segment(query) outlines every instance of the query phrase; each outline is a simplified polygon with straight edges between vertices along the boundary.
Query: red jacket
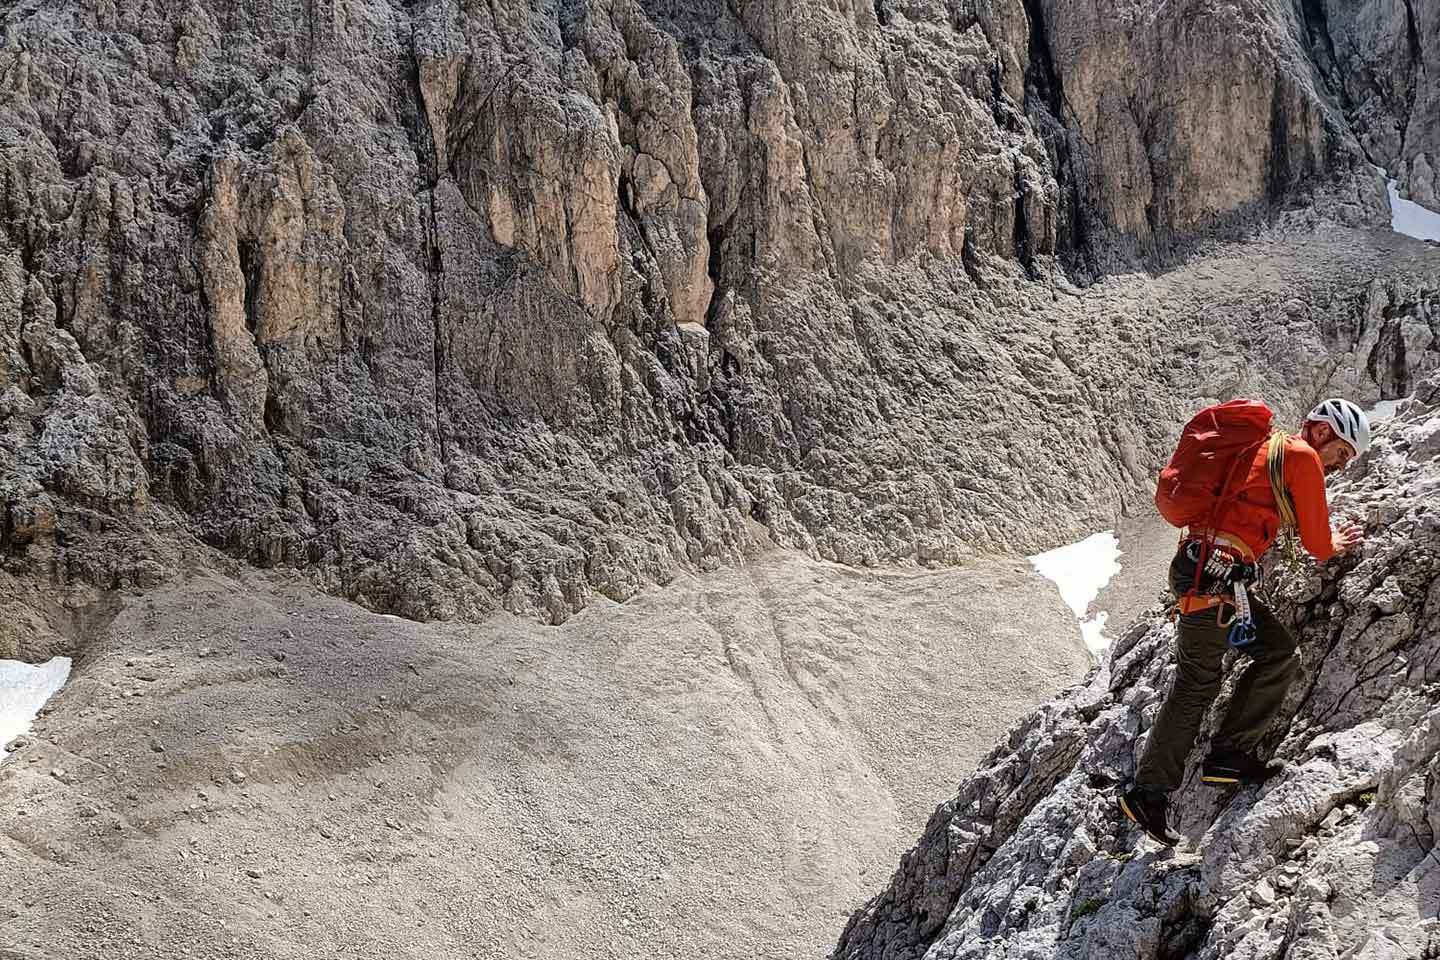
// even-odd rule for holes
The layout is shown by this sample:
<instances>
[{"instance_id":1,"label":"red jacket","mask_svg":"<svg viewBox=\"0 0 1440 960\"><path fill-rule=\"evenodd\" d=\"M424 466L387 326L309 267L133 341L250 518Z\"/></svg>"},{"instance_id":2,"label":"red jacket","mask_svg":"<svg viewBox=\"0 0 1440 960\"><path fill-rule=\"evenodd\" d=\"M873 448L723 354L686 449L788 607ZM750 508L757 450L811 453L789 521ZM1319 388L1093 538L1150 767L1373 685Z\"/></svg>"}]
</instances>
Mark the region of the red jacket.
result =
<instances>
[{"instance_id":1,"label":"red jacket","mask_svg":"<svg viewBox=\"0 0 1440 960\"><path fill-rule=\"evenodd\" d=\"M1300 437L1293 436L1286 439L1283 467L1283 482L1293 502L1301 543L1320 563L1334 556L1323 466L1316 451ZM1237 498L1225 508L1216 525L1219 529L1243 540L1257 557L1272 545L1280 530L1280 517L1269 479L1266 446L1262 445L1255 457Z\"/></svg>"}]
</instances>

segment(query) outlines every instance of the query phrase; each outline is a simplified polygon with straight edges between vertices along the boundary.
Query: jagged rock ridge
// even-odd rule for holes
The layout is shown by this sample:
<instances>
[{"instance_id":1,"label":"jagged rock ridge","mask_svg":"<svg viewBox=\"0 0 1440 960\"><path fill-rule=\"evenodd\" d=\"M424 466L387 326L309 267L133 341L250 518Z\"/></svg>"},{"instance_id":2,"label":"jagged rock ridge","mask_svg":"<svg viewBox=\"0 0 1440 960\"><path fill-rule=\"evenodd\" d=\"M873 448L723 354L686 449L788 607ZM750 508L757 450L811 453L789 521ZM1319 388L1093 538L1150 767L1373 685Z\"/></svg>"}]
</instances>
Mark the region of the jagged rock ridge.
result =
<instances>
[{"instance_id":1,"label":"jagged rock ridge","mask_svg":"<svg viewBox=\"0 0 1440 960\"><path fill-rule=\"evenodd\" d=\"M1197 766L1230 687L1228 682L1202 733L1175 811L1188 843L1164 852L1114 811L1114 791L1129 778L1174 669L1169 651L1174 630L1158 606L1123 634L1104 668L1015 726L952 799L941 805L887 887L851 920L834 954L838 958L1146 958L1416 958L1437 956L1440 942L1440 622L1440 380L1432 377L1377 439L1335 496L1336 509L1369 521L1369 537L1359 554L1318 571L1282 613L1294 622L1304 666L1264 747L1287 764L1284 773L1264 786L1223 791L1199 784Z\"/></svg>"},{"instance_id":2,"label":"jagged rock ridge","mask_svg":"<svg viewBox=\"0 0 1440 960\"><path fill-rule=\"evenodd\" d=\"M1341 100L1316 76L1352 77L1351 59L1318 69L1309 14L1282 3L1172 4L1145 13L1123 4L885 2L828 8L780 3L336 3L257 5L211 0L119 12L110 3L26 1L7 8L0 54L0 430L6 571L19 595L57 584L151 585L182 567L188 537L260 565L298 565L332 592L411 617L477 616L498 606L555 623L598 594L620 599L681 566L707 570L771 539L849 563L956 561L975 549L1040 546L1112 515L1155 461L1195 384L1177 369L1173 330L1211 328L1240 384L1275 354L1249 345L1277 335L1320 350L1406 342L1405 371L1434 361L1434 286L1407 249L1396 255L1359 233L1244 290L1229 282L1157 288L1151 303L1132 302L1129 283L1080 296L1068 284L1137 262L1168 263L1208 235L1245 232L1296 203L1351 225L1384 221L1384 190L1365 148L1422 195L1435 122L1424 52L1398 61L1376 97ZM1302 405L1332 380L1395 396L1387 364L1267 373L1274 399ZM1373 128L1405 126L1400 152L1361 147L1344 108ZM1361 21L1344 49L1381 63L1394 34ZM1011 411L1005 436L976 437L976 410ZM1434 19L1417 10L1410 51L1429 51ZM1136 315L1093 322L1107 296L1133 303ZM1133 396L1134 420L1109 423L1110 396ZM1377 325L1364 288L1378 278L1386 308Z\"/></svg>"}]
</instances>

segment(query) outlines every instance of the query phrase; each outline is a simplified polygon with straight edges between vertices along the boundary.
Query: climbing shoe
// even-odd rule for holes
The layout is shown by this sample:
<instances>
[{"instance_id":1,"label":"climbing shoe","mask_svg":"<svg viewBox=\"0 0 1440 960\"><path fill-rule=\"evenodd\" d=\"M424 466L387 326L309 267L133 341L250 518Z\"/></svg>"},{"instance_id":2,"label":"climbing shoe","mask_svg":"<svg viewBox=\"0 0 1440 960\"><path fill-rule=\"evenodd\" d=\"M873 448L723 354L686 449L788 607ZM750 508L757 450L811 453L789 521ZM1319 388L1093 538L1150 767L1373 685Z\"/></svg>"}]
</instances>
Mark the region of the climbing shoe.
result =
<instances>
[{"instance_id":1,"label":"climbing shoe","mask_svg":"<svg viewBox=\"0 0 1440 960\"><path fill-rule=\"evenodd\" d=\"M1279 765L1270 765L1260 760L1252 753L1230 750L1218 749L1212 751L1202 764L1201 779L1204 783L1220 785L1236 784L1247 785L1262 783L1280 770Z\"/></svg>"},{"instance_id":2,"label":"climbing shoe","mask_svg":"<svg viewBox=\"0 0 1440 960\"><path fill-rule=\"evenodd\" d=\"M1159 791L1136 787L1118 798L1118 803L1121 811L1126 817L1139 826L1154 840L1166 846L1175 846L1182 837L1169 831L1166 819L1168 804L1165 794Z\"/></svg>"}]
</instances>

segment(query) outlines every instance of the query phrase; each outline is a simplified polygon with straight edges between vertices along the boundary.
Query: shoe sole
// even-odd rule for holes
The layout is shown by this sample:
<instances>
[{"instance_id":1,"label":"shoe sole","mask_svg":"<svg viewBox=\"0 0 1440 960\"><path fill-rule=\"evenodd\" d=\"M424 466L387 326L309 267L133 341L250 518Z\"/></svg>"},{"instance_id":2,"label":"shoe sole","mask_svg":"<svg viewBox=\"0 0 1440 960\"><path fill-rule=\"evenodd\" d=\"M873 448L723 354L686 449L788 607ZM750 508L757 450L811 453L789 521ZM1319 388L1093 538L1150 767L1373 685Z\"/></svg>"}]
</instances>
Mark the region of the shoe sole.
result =
<instances>
[{"instance_id":1,"label":"shoe sole","mask_svg":"<svg viewBox=\"0 0 1440 960\"><path fill-rule=\"evenodd\" d=\"M1118 798L1118 802L1121 809L1125 816L1144 831L1147 836L1166 847L1174 847L1179 841L1172 841L1155 834L1138 819L1125 800L1123 796Z\"/></svg>"}]
</instances>

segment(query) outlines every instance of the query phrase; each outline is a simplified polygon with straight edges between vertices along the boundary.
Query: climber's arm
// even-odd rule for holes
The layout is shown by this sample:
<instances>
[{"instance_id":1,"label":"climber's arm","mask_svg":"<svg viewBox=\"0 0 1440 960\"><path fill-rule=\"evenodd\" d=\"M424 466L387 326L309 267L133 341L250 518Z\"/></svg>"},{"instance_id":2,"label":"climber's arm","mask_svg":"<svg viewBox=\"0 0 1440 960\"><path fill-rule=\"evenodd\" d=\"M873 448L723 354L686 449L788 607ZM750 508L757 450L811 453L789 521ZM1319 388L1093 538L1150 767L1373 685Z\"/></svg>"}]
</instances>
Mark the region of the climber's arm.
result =
<instances>
[{"instance_id":1,"label":"climber's arm","mask_svg":"<svg viewBox=\"0 0 1440 960\"><path fill-rule=\"evenodd\" d=\"M1307 551L1322 563L1334 556L1337 550L1333 540L1325 489L1324 471L1318 454L1306 445L1287 449L1284 464L1284 481L1293 501L1300 540Z\"/></svg>"}]
</instances>

